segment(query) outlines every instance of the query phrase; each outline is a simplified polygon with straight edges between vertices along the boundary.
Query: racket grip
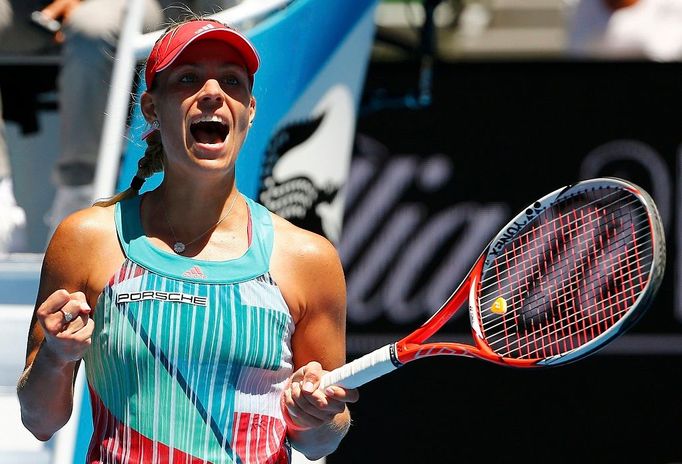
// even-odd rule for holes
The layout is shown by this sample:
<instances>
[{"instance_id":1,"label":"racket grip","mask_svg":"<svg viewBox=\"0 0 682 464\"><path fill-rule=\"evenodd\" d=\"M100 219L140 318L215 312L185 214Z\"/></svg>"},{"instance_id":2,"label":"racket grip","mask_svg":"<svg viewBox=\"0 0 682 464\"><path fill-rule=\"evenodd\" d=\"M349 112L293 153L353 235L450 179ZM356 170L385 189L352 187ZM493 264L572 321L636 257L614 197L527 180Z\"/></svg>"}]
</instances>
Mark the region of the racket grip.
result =
<instances>
[{"instance_id":1,"label":"racket grip","mask_svg":"<svg viewBox=\"0 0 682 464\"><path fill-rule=\"evenodd\" d=\"M394 370L398 367L393 363L391 355L393 348L393 344L389 344L363 356L324 375L321 380L319 388L323 390L330 385L336 385L345 388L356 388L385 374Z\"/></svg>"}]
</instances>

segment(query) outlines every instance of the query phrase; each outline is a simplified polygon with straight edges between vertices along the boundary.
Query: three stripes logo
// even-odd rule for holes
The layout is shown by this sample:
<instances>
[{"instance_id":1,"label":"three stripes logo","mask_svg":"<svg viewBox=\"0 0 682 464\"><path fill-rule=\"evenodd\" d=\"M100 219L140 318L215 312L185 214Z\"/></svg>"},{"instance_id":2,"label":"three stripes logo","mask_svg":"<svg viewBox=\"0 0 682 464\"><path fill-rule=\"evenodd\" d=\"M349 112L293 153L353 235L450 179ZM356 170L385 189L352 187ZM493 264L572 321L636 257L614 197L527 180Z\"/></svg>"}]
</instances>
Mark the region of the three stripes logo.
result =
<instances>
[{"instance_id":1,"label":"three stripes logo","mask_svg":"<svg viewBox=\"0 0 682 464\"><path fill-rule=\"evenodd\" d=\"M206 275L203 272L200 267L196 265L191 268L183 273L182 275L186 277L202 279L206 279Z\"/></svg>"}]
</instances>

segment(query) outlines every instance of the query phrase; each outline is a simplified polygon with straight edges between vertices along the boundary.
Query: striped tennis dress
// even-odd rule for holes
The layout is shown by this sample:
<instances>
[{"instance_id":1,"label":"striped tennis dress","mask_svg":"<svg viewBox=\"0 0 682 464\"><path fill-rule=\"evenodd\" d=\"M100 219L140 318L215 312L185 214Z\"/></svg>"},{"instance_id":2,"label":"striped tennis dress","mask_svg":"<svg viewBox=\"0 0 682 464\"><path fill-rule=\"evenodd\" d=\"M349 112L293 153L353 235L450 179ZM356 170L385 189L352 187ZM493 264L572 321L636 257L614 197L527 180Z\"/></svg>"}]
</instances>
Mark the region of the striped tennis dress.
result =
<instances>
[{"instance_id":1,"label":"striped tennis dress","mask_svg":"<svg viewBox=\"0 0 682 464\"><path fill-rule=\"evenodd\" d=\"M249 248L243 256L229 261L204 261L176 255L153 246L144 235L140 219L141 196L116 204L116 228L125 256L123 264L104 288L93 313L95 328L91 347L84 357L93 412L94 431L87 457L87 463L290 463L290 450L280 405L280 395L292 371L290 340L294 327L288 308L279 289L269 274L269 263L273 242L273 228L269 211L245 197L249 210Z\"/></svg>"}]
</instances>

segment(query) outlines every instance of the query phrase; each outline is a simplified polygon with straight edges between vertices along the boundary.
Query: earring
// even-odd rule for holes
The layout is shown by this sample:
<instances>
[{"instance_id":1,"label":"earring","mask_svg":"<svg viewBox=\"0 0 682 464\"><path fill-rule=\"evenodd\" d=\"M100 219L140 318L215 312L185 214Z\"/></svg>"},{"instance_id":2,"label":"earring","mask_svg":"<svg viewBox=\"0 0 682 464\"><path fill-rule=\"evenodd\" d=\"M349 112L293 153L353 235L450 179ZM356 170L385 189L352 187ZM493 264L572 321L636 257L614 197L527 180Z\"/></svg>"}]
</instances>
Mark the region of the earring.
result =
<instances>
[{"instance_id":1,"label":"earring","mask_svg":"<svg viewBox=\"0 0 682 464\"><path fill-rule=\"evenodd\" d=\"M143 141L144 140L147 139L152 133L156 131L160 128L160 124L158 120L154 119L151 124L149 128L143 133L141 137Z\"/></svg>"}]
</instances>

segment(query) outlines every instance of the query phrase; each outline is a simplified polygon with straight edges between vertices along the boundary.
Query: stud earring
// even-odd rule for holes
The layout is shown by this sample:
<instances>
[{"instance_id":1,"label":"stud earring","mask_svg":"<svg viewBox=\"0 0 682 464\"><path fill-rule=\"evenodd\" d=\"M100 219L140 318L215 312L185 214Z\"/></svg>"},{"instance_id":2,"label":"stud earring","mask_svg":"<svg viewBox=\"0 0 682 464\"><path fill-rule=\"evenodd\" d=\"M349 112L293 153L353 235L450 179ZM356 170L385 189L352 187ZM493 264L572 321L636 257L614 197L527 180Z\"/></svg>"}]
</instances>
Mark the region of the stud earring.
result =
<instances>
[{"instance_id":1,"label":"stud earring","mask_svg":"<svg viewBox=\"0 0 682 464\"><path fill-rule=\"evenodd\" d=\"M160 124L158 120L154 119L151 124L149 128L143 133L141 137L143 141L144 140L147 139L152 133L156 131L160 128Z\"/></svg>"}]
</instances>

